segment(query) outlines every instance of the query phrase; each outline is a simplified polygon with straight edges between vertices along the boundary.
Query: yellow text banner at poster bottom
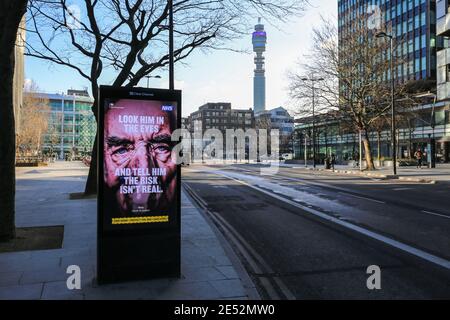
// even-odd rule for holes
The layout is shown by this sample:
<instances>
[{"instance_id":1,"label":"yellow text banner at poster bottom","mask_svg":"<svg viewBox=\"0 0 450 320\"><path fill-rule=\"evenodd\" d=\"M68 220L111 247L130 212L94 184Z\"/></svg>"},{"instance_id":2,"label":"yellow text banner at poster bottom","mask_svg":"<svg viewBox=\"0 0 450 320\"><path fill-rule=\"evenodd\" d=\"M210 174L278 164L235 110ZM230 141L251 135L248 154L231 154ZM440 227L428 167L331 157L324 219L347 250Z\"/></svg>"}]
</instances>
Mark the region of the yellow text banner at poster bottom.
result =
<instances>
[{"instance_id":1,"label":"yellow text banner at poster bottom","mask_svg":"<svg viewBox=\"0 0 450 320\"><path fill-rule=\"evenodd\" d=\"M159 223L165 223L169 222L169 216L145 216L143 217L139 217L119 218L114 218L112 219L112 223L113 225L132 224L138 224Z\"/></svg>"}]
</instances>

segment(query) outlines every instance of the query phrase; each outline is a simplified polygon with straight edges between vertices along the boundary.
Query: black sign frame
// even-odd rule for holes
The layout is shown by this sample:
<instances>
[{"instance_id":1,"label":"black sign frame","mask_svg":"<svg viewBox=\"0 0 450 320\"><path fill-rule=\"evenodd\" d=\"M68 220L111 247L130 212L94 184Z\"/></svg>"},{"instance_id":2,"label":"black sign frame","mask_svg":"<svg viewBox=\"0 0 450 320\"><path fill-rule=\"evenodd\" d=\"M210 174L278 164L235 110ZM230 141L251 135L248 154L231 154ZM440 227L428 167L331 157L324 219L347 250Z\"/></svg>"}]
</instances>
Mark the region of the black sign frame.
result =
<instances>
[{"instance_id":1,"label":"black sign frame","mask_svg":"<svg viewBox=\"0 0 450 320\"><path fill-rule=\"evenodd\" d=\"M181 129L181 118L182 110L181 91L177 90L152 89L144 88L132 88L108 86L100 86L98 103L97 150L97 184L98 188L97 205L97 280L99 284L133 280L140 280L164 277L180 277L181 233L181 166L177 164L176 175L176 213L168 223L159 223L128 225L124 225L120 227L111 227L105 218L104 162L103 146L104 142L104 132L105 102L109 99L123 99L171 102L176 103L176 129Z\"/></svg>"}]
</instances>

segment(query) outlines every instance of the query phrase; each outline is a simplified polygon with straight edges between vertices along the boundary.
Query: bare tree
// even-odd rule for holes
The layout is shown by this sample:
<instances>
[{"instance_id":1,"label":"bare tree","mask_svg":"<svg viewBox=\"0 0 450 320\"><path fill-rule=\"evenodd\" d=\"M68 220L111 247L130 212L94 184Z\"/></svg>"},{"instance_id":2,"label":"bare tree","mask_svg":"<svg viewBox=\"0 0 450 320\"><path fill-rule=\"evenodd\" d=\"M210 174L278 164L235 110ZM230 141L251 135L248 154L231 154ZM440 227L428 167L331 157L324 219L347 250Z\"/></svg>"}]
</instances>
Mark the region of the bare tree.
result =
<instances>
[{"instance_id":1,"label":"bare tree","mask_svg":"<svg viewBox=\"0 0 450 320\"><path fill-rule=\"evenodd\" d=\"M320 28L313 28L313 34L311 52L300 58L295 68L287 73L289 84L288 88L290 97L294 106L292 112L299 117L311 117L313 113L312 103L314 98L315 112L316 115L324 114L338 109L339 105L339 77L338 70L330 69L332 63L339 58L332 56L338 52L338 46L337 31L333 20L322 19Z\"/></svg>"},{"instance_id":2,"label":"bare tree","mask_svg":"<svg viewBox=\"0 0 450 320\"><path fill-rule=\"evenodd\" d=\"M413 145L412 147L413 134L417 127L417 120L420 119L420 114L419 109L416 107L421 104L420 99L407 98L400 102L398 108L397 124L398 128L403 130L404 134L406 133L408 142L407 147L408 159L411 159L413 155Z\"/></svg>"},{"instance_id":3,"label":"bare tree","mask_svg":"<svg viewBox=\"0 0 450 320\"><path fill-rule=\"evenodd\" d=\"M50 112L51 110L49 104L49 100L36 94L38 90L36 85L32 84L29 89L24 93L23 104L20 110L20 130L16 136L16 154L20 156L35 156L41 154L43 146L43 137L46 132L47 134Z\"/></svg>"},{"instance_id":4,"label":"bare tree","mask_svg":"<svg viewBox=\"0 0 450 320\"><path fill-rule=\"evenodd\" d=\"M107 69L114 70L114 78L109 83L115 86L136 86L142 78L158 69L166 68L169 62L169 56L167 46L168 0L82 0L83 8L70 7L66 0L30 0L28 8L29 14L28 28L31 33L27 45L27 55L61 65L71 69L90 81L92 94L95 100L92 110L97 118L97 100L99 83L106 81L102 76ZM185 60L195 49L219 49L226 48L226 43L248 33L251 15L263 16L274 21L286 21L287 17L303 12L308 0L174 0L175 62ZM85 193L96 193L96 145L94 145L91 166Z\"/></svg>"},{"instance_id":5,"label":"bare tree","mask_svg":"<svg viewBox=\"0 0 450 320\"><path fill-rule=\"evenodd\" d=\"M381 164L381 145L382 133L385 131L389 130L390 119L388 117L384 116L380 116L379 118L372 122L372 129L376 132L377 142L377 156L378 164Z\"/></svg>"},{"instance_id":6,"label":"bare tree","mask_svg":"<svg viewBox=\"0 0 450 320\"><path fill-rule=\"evenodd\" d=\"M61 128L63 121L63 113L59 112L53 112L50 116L48 126L46 143L48 148L47 151L50 157L54 157L56 148L61 146Z\"/></svg>"},{"instance_id":7,"label":"bare tree","mask_svg":"<svg viewBox=\"0 0 450 320\"><path fill-rule=\"evenodd\" d=\"M14 56L14 52L19 24L26 10L26 0L18 0L14 1L6 0L0 0L0 103L0 126L2 129L2 133L0 137L0 175L2 179L0 186L0 241L10 239L15 236L15 129L13 99L13 80L15 63Z\"/></svg>"},{"instance_id":8,"label":"bare tree","mask_svg":"<svg viewBox=\"0 0 450 320\"><path fill-rule=\"evenodd\" d=\"M301 79L305 73L325 79L323 81L316 83L318 95L327 110L334 109L339 110L340 118L350 122L355 131L362 133L364 152L368 170L375 169L373 161L369 133L378 119L387 115L391 107L390 102L391 93L390 82L390 54L389 42L375 37L375 32L367 27L365 16L361 16L360 19L356 19L347 31L339 33L335 21L323 19L321 27L313 29L313 46L310 54L305 59L301 73L295 72L290 75L291 83L291 96L296 99L309 99L309 89ZM405 93L407 86L407 81L397 82L395 95L397 99ZM394 70L405 62L396 56L397 48L401 47L403 41L397 41L394 47Z\"/></svg>"}]
</instances>

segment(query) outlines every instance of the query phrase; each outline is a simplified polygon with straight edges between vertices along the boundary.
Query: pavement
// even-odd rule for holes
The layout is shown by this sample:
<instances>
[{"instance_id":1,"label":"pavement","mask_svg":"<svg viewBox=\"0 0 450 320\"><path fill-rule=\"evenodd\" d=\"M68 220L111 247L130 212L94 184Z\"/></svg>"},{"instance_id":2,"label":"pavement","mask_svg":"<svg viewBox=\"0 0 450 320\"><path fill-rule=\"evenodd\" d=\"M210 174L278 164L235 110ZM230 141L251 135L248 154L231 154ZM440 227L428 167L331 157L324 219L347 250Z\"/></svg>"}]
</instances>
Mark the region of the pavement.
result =
<instances>
[{"instance_id":1,"label":"pavement","mask_svg":"<svg viewBox=\"0 0 450 320\"><path fill-rule=\"evenodd\" d=\"M318 165L315 170L339 174L365 176L373 178L390 179L396 179L414 182L427 183L435 183L450 182L450 164L437 164L436 168L430 168L422 167L422 169L414 167L397 167L397 176L393 176L393 169L388 167L377 168L375 171L361 171L357 168L345 165L335 165L335 171L324 169L323 165ZM305 167L300 165L288 164L281 164L281 166L288 167L294 167L298 169L313 170L312 166Z\"/></svg>"},{"instance_id":2,"label":"pavement","mask_svg":"<svg viewBox=\"0 0 450 320\"><path fill-rule=\"evenodd\" d=\"M0 253L0 299L55 299L60 300L77 299L127 299L190 300L231 299L235 300L256 299L260 298L254 285L232 249L217 229L192 202L183 189L181 202L182 228L181 251L181 271L182 275L180 279L169 278L104 285L100 286L96 284L96 199L69 200L69 194L82 191L88 170L81 162L55 162L46 167L30 168L17 168L16 215L16 227L63 225L65 230L62 249ZM69 276L66 272L69 265L78 265L81 270L81 290L69 290L66 283Z\"/></svg>"}]
</instances>

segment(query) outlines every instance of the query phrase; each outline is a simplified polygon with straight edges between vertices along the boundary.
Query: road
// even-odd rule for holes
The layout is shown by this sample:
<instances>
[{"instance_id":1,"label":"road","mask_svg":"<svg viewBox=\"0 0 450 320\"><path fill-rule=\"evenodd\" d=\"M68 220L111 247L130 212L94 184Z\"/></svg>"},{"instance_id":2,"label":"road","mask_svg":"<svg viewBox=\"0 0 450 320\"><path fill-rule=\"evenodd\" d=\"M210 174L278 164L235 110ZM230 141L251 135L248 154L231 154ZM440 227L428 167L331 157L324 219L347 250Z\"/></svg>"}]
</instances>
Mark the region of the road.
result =
<instances>
[{"instance_id":1,"label":"road","mask_svg":"<svg viewBox=\"0 0 450 320\"><path fill-rule=\"evenodd\" d=\"M429 185L314 172L284 167L273 175L260 175L260 165L194 166L183 168L183 183L187 190L222 232L234 248L248 272L257 285L263 298L272 299L450 299L450 294L450 195L448 183ZM371 264L381 267L381 290L369 290L366 285L368 275L366 270Z\"/></svg>"}]
</instances>

